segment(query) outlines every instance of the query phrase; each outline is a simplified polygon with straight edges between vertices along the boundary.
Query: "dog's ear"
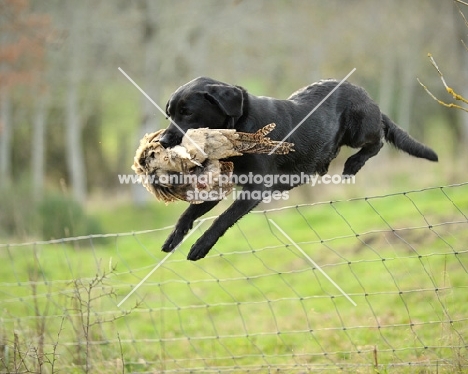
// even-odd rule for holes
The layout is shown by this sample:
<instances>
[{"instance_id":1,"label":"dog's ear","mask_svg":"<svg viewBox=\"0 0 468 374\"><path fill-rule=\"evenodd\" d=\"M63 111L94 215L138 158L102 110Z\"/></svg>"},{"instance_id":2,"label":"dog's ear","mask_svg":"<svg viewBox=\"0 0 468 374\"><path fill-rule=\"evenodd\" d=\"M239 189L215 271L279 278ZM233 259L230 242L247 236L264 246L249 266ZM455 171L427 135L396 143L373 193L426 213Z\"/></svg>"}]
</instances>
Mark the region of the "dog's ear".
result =
<instances>
[{"instance_id":1,"label":"dog's ear","mask_svg":"<svg viewBox=\"0 0 468 374\"><path fill-rule=\"evenodd\" d=\"M227 116L239 118L243 112L243 94L242 90L238 87L234 86L217 84L211 84L206 86L205 98L211 102L217 105Z\"/></svg>"},{"instance_id":2,"label":"dog's ear","mask_svg":"<svg viewBox=\"0 0 468 374\"><path fill-rule=\"evenodd\" d=\"M165 110L166 114L166 118L167 120L170 116L169 109L170 103L172 99L172 94L171 96L167 102L166 105Z\"/></svg>"}]
</instances>

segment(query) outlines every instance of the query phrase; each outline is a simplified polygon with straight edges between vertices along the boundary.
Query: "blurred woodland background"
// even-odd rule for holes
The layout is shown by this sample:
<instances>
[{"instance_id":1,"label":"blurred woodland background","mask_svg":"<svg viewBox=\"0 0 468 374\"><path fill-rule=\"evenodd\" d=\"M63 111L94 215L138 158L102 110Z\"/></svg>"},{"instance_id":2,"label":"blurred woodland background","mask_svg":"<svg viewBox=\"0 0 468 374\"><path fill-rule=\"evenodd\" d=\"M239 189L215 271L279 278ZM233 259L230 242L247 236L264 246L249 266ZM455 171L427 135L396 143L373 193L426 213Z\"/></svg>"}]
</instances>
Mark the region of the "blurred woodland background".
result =
<instances>
[{"instance_id":1,"label":"blurred woodland background","mask_svg":"<svg viewBox=\"0 0 468 374\"><path fill-rule=\"evenodd\" d=\"M440 99L451 101L426 55L430 52L438 62L447 82L457 92L468 98L468 52L461 40L468 40L468 30L456 4L451 0L384 1L362 0L267 0L192 0L167 1L85 0L0 0L0 237L35 236L39 231L46 238L99 230L87 221L82 231L64 232L44 227L49 221L68 221L72 209L76 227L84 206L102 210L118 198L140 206L152 198L142 187L119 184L117 174L130 174L135 150L142 135L168 125L164 117L119 71L119 66L163 108L171 93L179 86L201 74L242 86L254 94L286 98L296 89L323 78L341 79L355 67L356 71L349 80L365 88L385 112L401 126L440 154L439 165L397 154L388 146L361 171L362 177L351 193L362 195L369 185L396 184L406 187L425 187L428 183L443 184L466 181L466 167L454 168L463 162L468 136L468 113L439 106L417 82L417 77ZM391 180L382 179L387 167L401 172ZM311 200L318 196L308 192L296 195ZM410 176L432 174L416 183ZM341 172L343 162L337 161L337 172Z\"/></svg>"}]
</instances>

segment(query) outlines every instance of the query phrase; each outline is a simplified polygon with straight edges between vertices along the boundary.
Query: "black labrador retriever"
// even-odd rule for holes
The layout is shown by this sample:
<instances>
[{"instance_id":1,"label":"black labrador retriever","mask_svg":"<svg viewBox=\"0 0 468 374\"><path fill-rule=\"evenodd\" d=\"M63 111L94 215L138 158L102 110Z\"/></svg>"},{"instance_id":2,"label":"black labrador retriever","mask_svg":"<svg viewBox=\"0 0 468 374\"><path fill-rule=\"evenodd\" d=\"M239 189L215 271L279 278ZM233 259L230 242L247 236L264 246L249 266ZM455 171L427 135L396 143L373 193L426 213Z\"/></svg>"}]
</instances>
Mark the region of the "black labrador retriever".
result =
<instances>
[{"instance_id":1,"label":"black labrador retriever","mask_svg":"<svg viewBox=\"0 0 468 374\"><path fill-rule=\"evenodd\" d=\"M234 164L234 174L273 175L326 174L330 163L338 155L341 145L361 149L346 160L343 172L345 176L356 174L370 157L375 156L383 145L383 139L413 156L438 162L438 156L434 151L414 139L382 112L364 89L347 82L340 84L335 80L323 80L303 88L294 93L286 100L254 96L241 87L228 84L206 77L199 77L178 88L171 96L166 107L166 112L172 121L159 141L165 147L172 147L180 143L184 133L189 129L206 127L235 129L244 132L255 132L267 124L275 123L276 127L269 136L275 140L285 140L294 144L295 151L285 155L248 154L230 159ZM237 221L262 201L258 194L251 194L257 198L237 198L228 209L221 214L191 248L187 259L196 260L203 258L226 231ZM200 204L191 204L179 219L174 229L163 245L162 250L168 252L174 249L192 227L194 221L212 209L220 201L206 201ZM263 184L250 181L242 185L243 191L286 191L296 186L289 183L277 183L267 187ZM319 103L336 87L334 92L318 107ZM295 131L290 132L303 121ZM304 121L314 108L314 112Z\"/></svg>"}]
</instances>

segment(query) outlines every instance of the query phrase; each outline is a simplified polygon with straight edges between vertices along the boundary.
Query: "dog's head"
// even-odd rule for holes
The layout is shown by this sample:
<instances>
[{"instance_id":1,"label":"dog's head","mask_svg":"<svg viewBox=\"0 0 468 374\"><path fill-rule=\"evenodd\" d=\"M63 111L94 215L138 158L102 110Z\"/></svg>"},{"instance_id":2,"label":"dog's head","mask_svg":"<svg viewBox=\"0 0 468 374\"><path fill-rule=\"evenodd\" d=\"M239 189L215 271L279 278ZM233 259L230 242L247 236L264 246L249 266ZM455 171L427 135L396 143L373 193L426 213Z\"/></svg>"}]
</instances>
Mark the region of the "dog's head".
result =
<instances>
[{"instance_id":1,"label":"dog's head","mask_svg":"<svg viewBox=\"0 0 468 374\"><path fill-rule=\"evenodd\" d=\"M205 127L217 129L225 129L234 128L236 122L243 113L243 101L244 94L243 90L239 87L220 82L210 78L203 77L199 77L178 88L171 96L166 106L166 112L171 121L169 126L164 133L160 140L161 145L166 148L180 144L183 136L187 130Z\"/></svg>"}]
</instances>

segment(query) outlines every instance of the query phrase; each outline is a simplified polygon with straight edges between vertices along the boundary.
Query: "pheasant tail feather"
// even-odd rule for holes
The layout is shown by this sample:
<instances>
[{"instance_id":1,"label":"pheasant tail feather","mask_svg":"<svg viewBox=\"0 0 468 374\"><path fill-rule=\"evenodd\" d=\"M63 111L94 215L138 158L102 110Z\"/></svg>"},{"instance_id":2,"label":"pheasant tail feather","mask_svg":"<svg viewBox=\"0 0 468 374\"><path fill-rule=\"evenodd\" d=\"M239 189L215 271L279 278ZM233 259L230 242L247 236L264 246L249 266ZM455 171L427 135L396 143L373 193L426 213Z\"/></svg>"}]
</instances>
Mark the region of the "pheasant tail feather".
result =
<instances>
[{"instance_id":1,"label":"pheasant tail feather","mask_svg":"<svg viewBox=\"0 0 468 374\"><path fill-rule=\"evenodd\" d=\"M294 151L294 144L292 143L280 141L274 141L267 137L266 136L277 126L273 123L270 123L254 133L237 132L238 137L235 141L234 148L241 153L269 153L272 151L276 154L286 154Z\"/></svg>"}]
</instances>

